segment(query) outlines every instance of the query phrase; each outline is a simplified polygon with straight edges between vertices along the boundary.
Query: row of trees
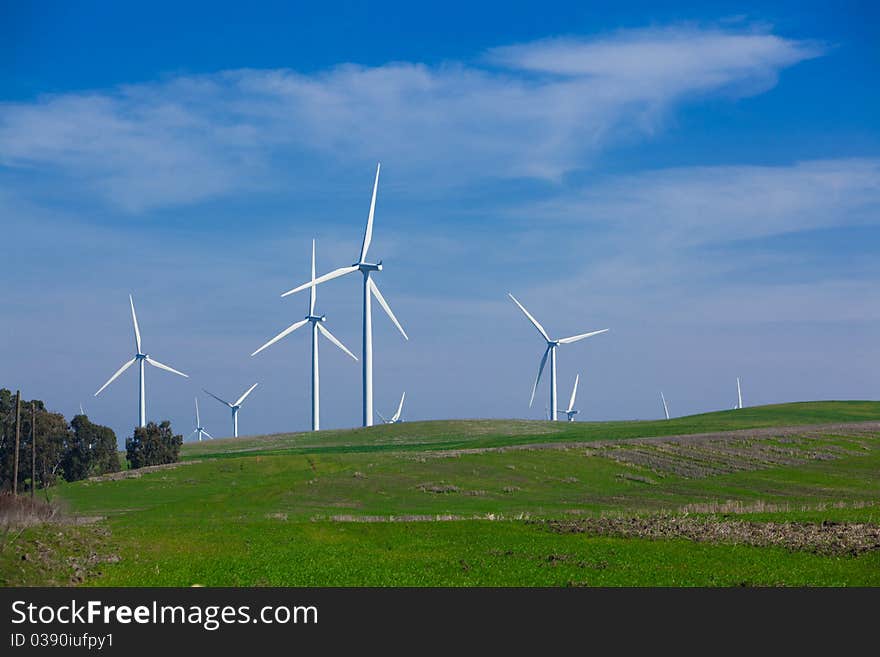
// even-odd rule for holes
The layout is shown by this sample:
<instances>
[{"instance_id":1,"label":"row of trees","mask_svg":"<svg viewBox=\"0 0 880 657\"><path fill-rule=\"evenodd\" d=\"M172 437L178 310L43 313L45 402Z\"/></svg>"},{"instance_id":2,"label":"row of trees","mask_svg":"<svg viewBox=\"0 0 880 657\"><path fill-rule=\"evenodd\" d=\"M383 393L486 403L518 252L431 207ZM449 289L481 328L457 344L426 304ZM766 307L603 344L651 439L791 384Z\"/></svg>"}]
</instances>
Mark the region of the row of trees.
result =
<instances>
[{"instance_id":1,"label":"row of trees","mask_svg":"<svg viewBox=\"0 0 880 657\"><path fill-rule=\"evenodd\" d=\"M17 490L22 491L51 486L61 478L70 482L93 476L119 471L121 467L116 436L111 428L92 423L86 415L77 415L68 423L62 414L48 411L41 400L21 400L18 433L18 473ZM145 427L135 429L133 436L126 439L126 456L131 468L178 462L182 436L173 434L169 421L160 424L150 423ZM16 395L10 390L0 388L0 492L10 492L14 488L16 440ZM36 444L35 467L32 466L32 444Z\"/></svg>"}]
</instances>

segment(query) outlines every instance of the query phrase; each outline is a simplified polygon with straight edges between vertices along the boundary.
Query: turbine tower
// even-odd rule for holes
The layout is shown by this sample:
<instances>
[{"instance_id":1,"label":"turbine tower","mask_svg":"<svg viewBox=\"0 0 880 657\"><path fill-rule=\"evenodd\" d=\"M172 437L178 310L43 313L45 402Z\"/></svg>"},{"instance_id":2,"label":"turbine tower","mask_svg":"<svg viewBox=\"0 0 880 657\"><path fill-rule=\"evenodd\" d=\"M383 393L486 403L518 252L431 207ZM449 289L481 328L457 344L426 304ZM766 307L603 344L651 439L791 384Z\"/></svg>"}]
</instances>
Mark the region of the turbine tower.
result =
<instances>
[{"instance_id":1,"label":"turbine tower","mask_svg":"<svg viewBox=\"0 0 880 657\"><path fill-rule=\"evenodd\" d=\"M196 423L196 427L195 429L187 438L191 437L194 434L198 434L198 441L201 442L202 440L202 436L204 435L213 440L213 437L201 426L198 401L195 397Z\"/></svg>"},{"instance_id":2,"label":"turbine tower","mask_svg":"<svg viewBox=\"0 0 880 657\"><path fill-rule=\"evenodd\" d=\"M557 364L556 349L561 344L570 344L608 331L610 329L604 329L559 339L551 339L543 327L512 294L508 293L508 295L534 326L546 342L547 346L542 357L537 376L532 391L529 404L530 409L533 403L536 391L549 355L551 363L550 398L551 421L557 421Z\"/></svg>"},{"instance_id":3,"label":"turbine tower","mask_svg":"<svg viewBox=\"0 0 880 657\"><path fill-rule=\"evenodd\" d=\"M395 316L371 275L374 272L382 271L382 262L374 263L367 262L367 254L371 242L376 199L380 168L378 163L373 189L369 213L361 249L357 263L334 270L300 286L283 293L282 298L308 288L312 288L327 281L358 271L363 274L363 330L362 353L363 408L362 415L364 427L373 426L372 327L372 312L371 301L374 296L406 341L408 336Z\"/></svg>"},{"instance_id":4,"label":"turbine tower","mask_svg":"<svg viewBox=\"0 0 880 657\"><path fill-rule=\"evenodd\" d=\"M312 344L312 430L317 432L320 428L320 393L318 348L319 332L357 362L358 358L342 344L323 324L327 320L325 315L319 316L315 314L316 293L316 287L311 284L310 291L309 311L305 319L295 323L287 328L250 355L254 356L306 324L311 322ZM315 256L315 239L312 244L311 279L313 283L316 279Z\"/></svg>"},{"instance_id":5,"label":"turbine tower","mask_svg":"<svg viewBox=\"0 0 880 657\"><path fill-rule=\"evenodd\" d=\"M576 396L579 380L579 374L577 374L574 384L569 404L567 409L558 411L566 414L569 422L574 422L574 416L580 412L578 410L574 410L574 407Z\"/></svg>"},{"instance_id":6,"label":"turbine tower","mask_svg":"<svg viewBox=\"0 0 880 657\"><path fill-rule=\"evenodd\" d=\"M669 413L665 397L662 391L660 393L661 400L665 415L666 420L670 419Z\"/></svg>"},{"instance_id":7,"label":"turbine tower","mask_svg":"<svg viewBox=\"0 0 880 657\"><path fill-rule=\"evenodd\" d=\"M97 396L119 376L132 365L136 362L139 364L139 403L138 426L143 428L146 424L145 377L145 364L148 363L154 367L168 371L188 379L188 375L174 369L157 361L147 354L142 352L140 333L132 296L129 295L134 330L136 351L134 358L124 364L93 396Z\"/></svg>"},{"instance_id":8,"label":"turbine tower","mask_svg":"<svg viewBox=\"0 0 880 657\"><path fill-rule=\"evenodd\" d=\"M741 409L743 408L740 378L738 377L736 378L737 384L737 406L734 408Z\"/></svg>"},{"instance_id":9,"label":"turbine tower","mask_svg":"<svg viewBox=\"0 0 880 657\"><path fill-rule=\"evenodd\" d=\"M392 424L402 422L401 415L406 393L405 391L404 391L400 400L398 408L394 414L390 419L386 419L381 413L377 412L382 421L387 424Z\"/></svg>"},{"instance_id":10,"label":"turbine tower","mask_svg":"<svg viewBox=\"0 0 880 657\"><path fill-rule=\"evenodd\" d=\"M243 402L253 390L257 387L258 383L255 383L240 397L234 402L229 402L204 389L202 390L221 403L224 404L230 408L232 412L233 428L233 434L236 439L238 436L238 412Z\"/></svg>"}]
</instances>

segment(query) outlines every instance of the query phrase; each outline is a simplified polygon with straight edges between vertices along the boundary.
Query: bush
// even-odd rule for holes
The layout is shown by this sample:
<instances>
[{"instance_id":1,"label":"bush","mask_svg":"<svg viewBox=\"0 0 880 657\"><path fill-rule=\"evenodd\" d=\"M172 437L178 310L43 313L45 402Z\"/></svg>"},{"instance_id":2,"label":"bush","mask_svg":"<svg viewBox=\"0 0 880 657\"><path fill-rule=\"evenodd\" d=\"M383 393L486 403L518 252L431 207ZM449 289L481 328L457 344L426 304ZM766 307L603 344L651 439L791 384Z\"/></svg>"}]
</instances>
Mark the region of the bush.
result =
<instances>
[{"instance_id":1,"label":"bush","mask_svg":"<svg viewBox=\"0 0 880 657\"><path fill-rule=\"evenodd\" d=\"M62 465L65 480L70 482L121 470L119 461L116 435L109 427L94 424L84 415L76 415L71 422L72 434L68 442Z\"/></svg>"},{"instance_id":2,"label":"bush","mask_svg":"<svg viewBox=\"0 0 880 657\"><path fill-rule=\"evenodd\" d=\"M133 437L126 439L126 457L132 469L148 466L175 463L179 461L179 454L183 439L182 435L174 435L169 421L167 420L158 425L153 422L148 423L145 427L135 428Z\"/></svg>"}]
</instances>

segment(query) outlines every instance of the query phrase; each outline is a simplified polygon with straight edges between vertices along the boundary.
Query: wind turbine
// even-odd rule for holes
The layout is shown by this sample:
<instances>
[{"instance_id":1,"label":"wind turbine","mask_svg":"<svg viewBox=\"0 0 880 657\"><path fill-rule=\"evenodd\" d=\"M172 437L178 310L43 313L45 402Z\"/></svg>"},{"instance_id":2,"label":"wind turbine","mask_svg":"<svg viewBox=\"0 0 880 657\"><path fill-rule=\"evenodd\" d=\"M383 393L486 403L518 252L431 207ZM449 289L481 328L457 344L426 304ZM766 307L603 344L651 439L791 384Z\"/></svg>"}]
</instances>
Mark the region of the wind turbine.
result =
<instances>
[{"instance_id":1,"label":"wind turbine","mask_svg":"<svg viewBox=\"0 0 880 657\"><path fill-rule=\"evenodd\" d=\"M139 426L143 428L146 424L145 379L145 362L155 367L168 371L188 379L188 375L174 369L157 361L148 355L142 352L140 333L132 296L129 295L135 337L136 351L134 358L124 364L93 396L97 396L111 383L132 365L136 362L139 364Z\"/></svg>"},{"instance_id":2,"label":"wind turbine","mask_svg":"<svg viewBox=\"0 0 880 657\"><path fill-rule=\"evenodd\" d=\"M229 407L232 412L233 427L234 433L234 437L238 438L238 412L242 404L249 394L257 387L258 383L255 383L242 395L234 403L224 400L210 392L202 389L208 394L215 399Z\"/></svg>"},{"instance_id":3,"label":"wind turbine","mask_svg":"<svg viewBox=\"0 0 880 657\"><path fill-rule=\"evenodd\" d=\"M574 422L574 416L580 412L574 409L575 400L578 386L579 378L579 374L577 374L574 384L569 404L567 409L558 411L566 414L569 422Z\"/></svg>"},{"instance_id":4,"label":"wind turbine","mask_svg":"<svg viewBox=\"0 0 880 657\"><path fill-rule=\"evenodd\" d=\"M551 339L543 327L511 293L507 294L525 315L538 331L546 342L547 346L541 359L538 373L533 387L529 404L530 409L533 403L536 391L549 355L551 363L550 399L551 421L557 421L557 382L556 349L561 344L570 344L608 331L610 329L604 329L559 339Z\"/></svg>"},{"instance_id":5,"label":"wind turbine","mask_svg":"<svg viewBox=\"0 0 880 657\"><path fill-rule=\"evenodd\" d=\"M357 263L334 270L286 292L280 296L285 297L305 289L314 287L327 281L358 271L363 274L363 333L362 354L363 406L362 418L364 427L373 426L372 335L372 314L371 301L374 296L406 341L408 337L370 275L374 272L382 271L383 266L381 260L376 264L367 261L367 254L371 242L376 199L380 168L378 163L373 189L369 213L361 249Z\"/></svg>"},{"instance_id":6,"label":"wind turbine","mask_svg":"<svg viewBox=\"0 0 880 657\"><path fill-rule=\"evenodd\" d=\"M396 412L390 419L386 419L382 414L377 411L378 414L385 424L392 424L402 422L401 415L406 392L404 391L400 400L400 402Z\"/></svg>"},{"instance_id":7,"label":"wind turbine","mask_svg":"<svg viewBox=\"0 0 880 657\"><path fill-rule=\"evenodd\" d=\"M664 411L666 420L670 419L669 413L665 397L662 391L660 393L661 400Z\"/></svg>"},{"instance_id":8,"label":"wind turbine","mask_svg":"<svg viewBox=\"0 0 880 657\"><path fill-rule=\"evenodd\" d=\"M737 384L737 404L734 409L742 409L743 407L741 388L740 378L738 377L736 378Z\"/></svg>"},{"instance_id":9,"label":"wind turbine","mask_svg":"<svg viewBox=\"0 0 880 657\"><path fill-rule=\"evenodd\" d=\"M196 429L189 434L188 438L194 434L198 434L198 441L201 442L203 434L207 436L208 438L213 439L213 437L201 426L199 410L198 401L195 397L196 423Z\"/></svg>"},{"instance_id":10,"label":"wind turbine","mask_svg":"<svg viewBox=\"0 0 880 657\"><path fill-rule=\"evenodd\" d=\"M316 292L316 287L312 284L310 291L309 311L306 317L290 326L252 353L252 357L276 342L290 334L306 324L311 322L312 344L312 431L318 431L320 427L320 397L318 339L319 332L357 362L358 358L342 344L323 324L327 318L323 315L319 316L315 314ZM316 279L315 272L315 239L312 244L311 279L313 283Z\"/></svg>"}]
</instances>

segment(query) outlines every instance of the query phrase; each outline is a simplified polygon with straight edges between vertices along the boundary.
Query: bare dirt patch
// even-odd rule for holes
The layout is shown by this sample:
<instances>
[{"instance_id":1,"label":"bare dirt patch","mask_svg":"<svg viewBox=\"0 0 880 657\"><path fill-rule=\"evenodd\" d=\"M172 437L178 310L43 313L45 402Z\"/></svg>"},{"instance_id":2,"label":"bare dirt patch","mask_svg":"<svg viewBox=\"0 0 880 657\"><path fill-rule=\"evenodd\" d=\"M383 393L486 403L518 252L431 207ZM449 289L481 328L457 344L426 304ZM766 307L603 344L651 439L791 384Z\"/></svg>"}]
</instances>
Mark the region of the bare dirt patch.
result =
<instances>
[{"instance_id":1,"label":"bare dirt patch","mask_svg":"<svg viewBox=\"0 0 880 657\"><path fill-rule=\"evenodd\" d=\"M117 481L127 479L139 478L144 474L165 470L174 469L181 466L201 463L201 460L189 460L175 463L141 467L137 469L123 470L116 472L87 478L87 482L96 482Z\"/></svg>"},{"instance_id":2,"label":"bare dirt patch","mask_svg":"<svg viewBox=\"0 0 880 657\"><path fill-rule=\"evenodd\" d=\"M597 536L658 539L682 538L699 542L738 544L763 547L774 546L796 551L805 551L827 555L857 555L880 549L880 526L866 523L840 523L827 521L820 523L784 523L720 520L682 516L654 516L635 518L587 518L575 520L554 520L538 521L551 531L562 534L581 533Z\"/></svg>"}]
</instances>

